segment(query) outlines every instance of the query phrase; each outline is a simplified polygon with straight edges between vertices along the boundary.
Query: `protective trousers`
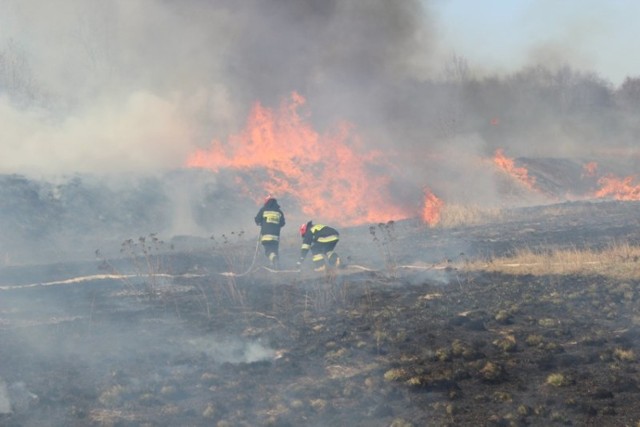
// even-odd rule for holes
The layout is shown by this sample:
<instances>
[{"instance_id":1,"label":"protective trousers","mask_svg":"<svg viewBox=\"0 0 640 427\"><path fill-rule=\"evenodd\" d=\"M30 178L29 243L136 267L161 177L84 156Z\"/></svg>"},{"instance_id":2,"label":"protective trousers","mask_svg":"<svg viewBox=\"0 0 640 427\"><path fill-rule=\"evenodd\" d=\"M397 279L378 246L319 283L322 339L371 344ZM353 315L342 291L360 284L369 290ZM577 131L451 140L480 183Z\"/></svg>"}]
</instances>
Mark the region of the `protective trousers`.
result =
<instances>
[{"instance_id":1,"label":"protective trousers","mask_svg":"<svg viewBox=\"0 0 640 427\"><path fill-rule=\"evenodd\" d=\"M338 242L338 239L328 242L315 242L311 248L313 262L315 271L321 271L325 270L327 265L334 267L340 264L339 256L333 251Z\"/></svg>"},{"instance_id":2,"label":"protective trousers","mask_svg":"<svg viewBox=\"0 0 640 427\"><path fill-rule=\"evenodd\" d=\"M278 260L279 240L266 240L261 242L265 250L265 254L269 260L271 267L278 268Z\"/></svg>"}]
</instances>

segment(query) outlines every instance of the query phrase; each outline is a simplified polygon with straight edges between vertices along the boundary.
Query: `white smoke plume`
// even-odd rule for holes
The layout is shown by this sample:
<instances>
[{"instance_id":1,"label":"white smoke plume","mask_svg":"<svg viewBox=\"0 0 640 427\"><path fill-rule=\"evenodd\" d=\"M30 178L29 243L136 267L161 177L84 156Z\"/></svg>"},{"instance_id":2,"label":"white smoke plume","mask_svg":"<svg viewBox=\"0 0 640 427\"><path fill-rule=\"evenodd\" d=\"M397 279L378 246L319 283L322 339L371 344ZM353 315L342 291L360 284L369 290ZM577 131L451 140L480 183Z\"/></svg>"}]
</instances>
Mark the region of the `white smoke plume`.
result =
<instances>
[{"instance_id":1,"label":"white smoke plume","mask_svg":"<svg viewBox=\"0 0 640 427\"><path fill-rule=\"evenodd\" d=\"M384 82L397 77L414 78L427 63L417 52L428 52L427 22L421 3L415 0L394 6L385 2L330 1L218 2L145 0L132 3L121 0L111 2L68 0L45 4L37 1L2 0L0 20L0 76L1 172L38 174L164 170L183 166L187 155L198 146L205 146L214 138L223 138L241 126L252 103L258 101L271 105L296 90L309 97L317 121L366 117L385 105L376 99L392 89Z\"/></svg>"}]
</instances>

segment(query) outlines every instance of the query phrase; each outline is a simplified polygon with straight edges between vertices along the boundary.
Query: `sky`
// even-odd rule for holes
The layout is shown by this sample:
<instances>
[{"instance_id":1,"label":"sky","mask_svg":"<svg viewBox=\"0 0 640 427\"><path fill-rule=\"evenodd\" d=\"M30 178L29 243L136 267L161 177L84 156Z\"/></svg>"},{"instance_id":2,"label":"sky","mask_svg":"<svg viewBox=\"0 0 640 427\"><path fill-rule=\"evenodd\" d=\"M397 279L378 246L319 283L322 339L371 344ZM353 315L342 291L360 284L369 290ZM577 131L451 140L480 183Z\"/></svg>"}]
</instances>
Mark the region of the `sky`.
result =
<instances>
[{"instance_id":1,"label":"sky","mask_svg":"<svg viewBox=\"0 0 640 427\"><path fill-rule=\"evenodd\" d=\"M471 67L493 74L513 72L532 62L551 65L569 65L575 69L597 73L601 77L617 86L621 84L627 76L640 76L640 57L636 53L640 30L636 20L640 13L640 2L632 0L438 0L425 2L432 11L439 35L439 48L443 53L452 52L467 59Z\"/></svg>"}]
</instances>

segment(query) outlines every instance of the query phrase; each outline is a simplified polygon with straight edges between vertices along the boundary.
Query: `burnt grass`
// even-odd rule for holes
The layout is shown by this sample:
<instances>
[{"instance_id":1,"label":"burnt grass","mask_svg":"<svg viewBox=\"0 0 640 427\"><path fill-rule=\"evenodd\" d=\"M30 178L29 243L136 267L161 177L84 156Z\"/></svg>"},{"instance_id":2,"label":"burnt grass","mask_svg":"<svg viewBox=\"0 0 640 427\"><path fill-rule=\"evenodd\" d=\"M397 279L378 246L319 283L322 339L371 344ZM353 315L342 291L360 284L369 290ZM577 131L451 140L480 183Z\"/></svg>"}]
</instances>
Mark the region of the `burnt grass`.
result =
<instances>
[{"instance_id":1,"label":"burnt grass","mask_svg":"<svg viewBox=\"0 0 640 427\"><path fill-rule=\"evenodd\" d=\"M327 274L309 271L273 273L261 267L243 276L220 275L232 267L242 273L253 255L255 242L240 239L211 251L181 251L163 255L163 267L146 273L170 271L174 277L162 279L143 274L133 279L108 278L55 285L5 287L28 274L4 268L0 303L0 378L13 409L0 415L0 426L548 426L637 426L640 421L640 374L638 365L640 334L638 279L624 281L590 275L511 275L459 269L466 258L499 256L520 247L602 247L618 240L638 244L638 203L582 202L516 210L498 223L444 230L430 229L414 221L381 224L346 230L338 247L348 266ZM295 259L297 241L283 247L283 259ZM48 266L58 280L65 268ZM26 268L36 277L44 273Z\"/></svg>"}]
</instances>

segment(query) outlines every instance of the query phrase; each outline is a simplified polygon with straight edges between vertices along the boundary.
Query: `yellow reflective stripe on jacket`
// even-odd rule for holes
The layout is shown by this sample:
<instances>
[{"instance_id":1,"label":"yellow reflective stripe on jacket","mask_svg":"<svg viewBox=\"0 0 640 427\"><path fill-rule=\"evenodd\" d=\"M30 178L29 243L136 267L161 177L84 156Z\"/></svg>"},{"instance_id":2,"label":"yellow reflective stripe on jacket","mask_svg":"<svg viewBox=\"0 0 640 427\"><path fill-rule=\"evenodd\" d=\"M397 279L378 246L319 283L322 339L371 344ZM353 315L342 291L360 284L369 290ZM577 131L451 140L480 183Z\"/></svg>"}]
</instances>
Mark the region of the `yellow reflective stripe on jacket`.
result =
<instances>
[{"instance_id":1,"label":"yellow reflective stripe on jacket","mask_svg":"<svg viewBox=\"0 0 640 427\"><path fill-rule=\"evenodd\" d=\"M310 244L305 244L303 243L301 247L302 250L309 250L311 246Z\"/></svg>"},{"instance_id":2,"label":"yellow reflective stripe on jacket","mask_svg":"<svg viewBox=\"0 0 640 427\"><path fill-rule=\"evenodd\" d=\"M267 223L278 224L280 223L281 214L279 212L275 211L264 211L263 216L263 217Z\"/></svg>"},{"instance_id":3,"label":"yellow reflective stripe on jacket","mask_svg":"<svg viewBox=\"0 0 640 427\"><path fill-rule=\"evenodd\" d=\"M311 231L313 233L322 229L325 228L325 225L319 224L317 224L312 226Z\"/></svg>"},{"instance_id":4,"label":"yellow reflective stripe on jacket","mask_svg":"<svg viewBox=\"0 0 640 427\"><path fill-rule=\"evenodd\" d=\"M322 243L331 242L338 240L340 238L336 235L331 235L333 236L319 237L317 240L317 241Z\"/></svg>"},{"instance_id":5,"label":"yellow reflective stripe on jacket","mask_svg":"<svg viewBox=\"0 0 640 427\"><path fill-rule=\"evenodd\" d=\"M261 236L261 241L277 241L279 240L279 236L275 235L266 234Z\"/></svg>"}]
</instances>

